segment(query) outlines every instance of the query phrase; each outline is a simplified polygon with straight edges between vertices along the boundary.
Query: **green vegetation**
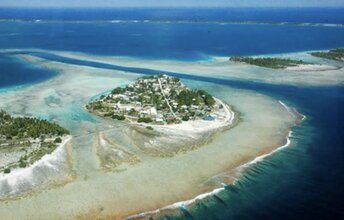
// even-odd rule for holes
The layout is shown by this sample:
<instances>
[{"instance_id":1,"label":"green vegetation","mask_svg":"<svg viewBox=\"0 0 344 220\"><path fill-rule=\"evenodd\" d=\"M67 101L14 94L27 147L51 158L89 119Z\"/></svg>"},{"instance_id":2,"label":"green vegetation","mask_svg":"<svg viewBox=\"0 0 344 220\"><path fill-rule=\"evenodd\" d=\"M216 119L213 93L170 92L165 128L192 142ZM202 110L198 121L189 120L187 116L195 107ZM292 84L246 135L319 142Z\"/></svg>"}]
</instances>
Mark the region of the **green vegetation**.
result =
<instances>
[{"instance_id":1,"label":"green vegetation","mask_svg":"<svg viewBox=\"0 0 344 220\"><path fill-rule=\"evenodd\" d=\"M188 121L189 120L189 116L183 116L182 119L184 121Z\"/></svg>"},{"instance_id":2,"label":"green vegetation","mask_svg":"<svg viewBox=\"0 0 344 220\"><path fill-rule=\"evenodd\" d=\"M19 162L19 167L21 168L25 168L27 166L27 162L22 160L20 161Z\"/></svg>"},{"instance_id":3,"label":"green vegetation","mask_svg":"<svg viewBox=\"0 0 344 220\"><path fill-rule=\"evenodd\" d=\"M113 112L109 112L107 113L106 113L102 116L107 117L112 117L113 116Z\"/></svg>"},{"instance_id":4,"label":"green vegetation","mask_svg":"<svg viewBox=\"0 0 344 220\"><path fill-rule=\"evenodd\" d=\"M113 114L112 119L122 120L125 120L125 116L123 115L114 115Z\"/></svg>"},{"instance_id":5,"label":"green vegetation","mask_svg":"<svg viewBox=\"0 0 344 220\"><path fill-rule=\"evenodd\" d=\"M141 123L149 123L153 122L152 118L148 117L142 117L138 119L138 122Z\"/></svg>"},{"instance_id":6,"label":"green vegetation","mask_svg":"<svg viewBox=\"0 0 344 220\"><path fill-rule=\"evenodd\" d=\"M42 144L41 142L40 148L32 152L25 157L27 158L26 160L29 164L33 164L35 161L39 160L44 156L48 154L50 154L55 150L58 145L56 143L50 142L43 142Z\"/></svg>"},{"instance_id":7,"label":"green vegetation","mask_svg":"<svg viewBox=\"0 0 344 220\"><path fill-rule=\"evenodd\" d=\"M201 100L198 93L196 91L188 90L183 90L177 95L176 99L179 105L185 105L190 106L192 104L199 104Z\"/></svg>"},{"instance_id":8,"label":"green vegetation","mask_svg":"<svg viewBox=\"0 0 344 220\"><path fill-rule=\"evenodd\" d=\"M178 106L187 105L185 106L195 105L199 105L203 103L208 106L211 107L215 104L215 100L214 99L210 94L203 90L182 90L176 97L176 101L178 102Z\"/></svg>"},{"instance_id":9,"label":"green vegetation","mask_svg":"<svg viewBox=\"0 0 344 220\"><path fill-rule=\"evenodd\" d=\"M153 130L153 127L149 126L145 127L149 130Z\"/></svg>"},{"instance_id":10,"label":"green vegetation","mask_svg":"<svg viewBox=\"0 0 344 220\"><path fill-rule=\"evenodd\" d=\"M16 118L12 117L4 111L0 111L0 137L5 137L9 140L15 138L35 138L58 135L59 136L69 134L69 131L60 126L55 123L51 123L45 120L38 119L34 118L24 117L18 117Z\"/></svg>"},{"instance_id":11,"label":"green vegetation","mask_svg":"<svg viewBox=\"0 0 344 220\"><path fill-rule=\"evenodd\" d=\"M11 172L11 169L9 168L5 168L4 171L5 174L7 174Z\"/></svg>"},{"instance_id":12,"label":"green vegetation","mask_svg":"<svg viewBox=\"0 0 344 220\"><path fill-rule=\"evenodd\" d=\"M120 94L124 92L126 90L123 88L120 87L113 89L111 93L114 94Z\"/></svg>"},{"instance_id":13,"label":"green vegetation","mask_svg":"<svg viewBox=\"0 0 344 220\"><path fill-rule=\"evenodd\" d=\"M328 59L339 61L344 61L344 48L336 48L338 49L334 49L327 51L329 52L315 52L309 53L313 56Z\"/></svg>"},{"instance_id":14,"label":"green vegetation","mask_svg":"<svg viewBox=\"0 0 344 220\"><path fill-rule=\"evenodd\" d=\"M117 120L136 120L140 123L149 123L162 124L181 123L182 120L186 121L192 119L201 118L205 115L209 114L217 107L215 98L204 90L192 90L187 88L178 78L165 75L159 75L155 76L145 76L138 79L135 83L122 87L114 88L109 96L103 96L85 106L92 113L105 117L110 117Z\"/></svg>"},{"instance_id":15,"label":"green vegetation","mask_svg":"<svg viewBox=\"0 0 344 220\"><path fill-rule=\"evenodd\" d=\"M20 152L24 154L17 162L14 156L13 161L3 167L0 167L0 172L9 173L12 168L18 168L16 167L24 168L45 156L44 155L52 153L62 141L62 136L69 134L69 131L55 123L48 122L47 120L25 117L13 117L4 111L0 111L0 153L5 152L10 154Z\"/></svg>"},{"instance_id":16,"label":"green vegetation","mask_svg":"<svg viewBox=\"0 0 344 220\"><path fill-rule=\"evenodd\" d=\"M198 90L198 94L203 98L206 105L210 106L214 106L215 104L216 103L214 98L207 92L203 90Z\"/></svg>"},{"instance_id":17,"label":"green vegetation","mask_svg":"<svg viewBox=\"0 0 344 220\"><path fill-rule=\"evenodd\" d=\"M288 67L296 66L302 64L310 64L300 60L296 60L277 58L261 58L243 57L232 57L231 56L230 61L246 63L251 65L255 65L257 66L270 68L277 69L282 69Z\"/></svg>"},{"instance_id":18,"label":"green vegetation","mask_svg":"<svg viewBox=\"0 0 344 220\"><path fill-rule=\"evenodd\" d=\"M57 137L54 141L54 143L61 143L62 141L63 140L59 137Z\"/></svg>"}]
</instances>

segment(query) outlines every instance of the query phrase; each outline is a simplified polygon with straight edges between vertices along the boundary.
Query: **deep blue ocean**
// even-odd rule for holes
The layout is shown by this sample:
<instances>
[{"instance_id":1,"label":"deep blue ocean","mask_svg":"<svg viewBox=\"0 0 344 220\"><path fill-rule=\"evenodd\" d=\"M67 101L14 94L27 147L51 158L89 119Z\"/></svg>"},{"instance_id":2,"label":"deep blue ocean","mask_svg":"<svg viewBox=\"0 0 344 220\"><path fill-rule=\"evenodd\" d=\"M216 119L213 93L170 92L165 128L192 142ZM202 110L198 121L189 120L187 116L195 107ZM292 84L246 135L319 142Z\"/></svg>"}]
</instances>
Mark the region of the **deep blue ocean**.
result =
<instances>
[{"instance_id":1,"label":"deep blue ocean","mask_svg":"<svg viewBox=\"0 0 344 220\"><path fill-rule=\"evenodd\" d=\"M344 46L344 8L307 8L223 9L216 8L202 9L87 9L18 9L1 8L0 13L0 49L29 48L83 52L102 55L114 55L153 59L165 59L191 61L209 59L213 56L272 54L311 50L329 49ZM165 219L338 219L344 218L344 86L324 87L303 87L272 85L261 83L211 77L191 76L186 73L167 72L169 74L188 79L204 81L239 88L252 90L267 94L290 104L307 116L307 120L293 130L292 145L288 147L252 167L234 187L229 187L221 193L198 203L194 209L179 211L182 217L166 216ZM16 60L3 53L0 57L0 89L43 81L57 74ZM154 74L161 71L152 69L128 68L55 56L48 53L38 53L34 55L61 62L150 74Z\"/></svg>"}]
</instances>

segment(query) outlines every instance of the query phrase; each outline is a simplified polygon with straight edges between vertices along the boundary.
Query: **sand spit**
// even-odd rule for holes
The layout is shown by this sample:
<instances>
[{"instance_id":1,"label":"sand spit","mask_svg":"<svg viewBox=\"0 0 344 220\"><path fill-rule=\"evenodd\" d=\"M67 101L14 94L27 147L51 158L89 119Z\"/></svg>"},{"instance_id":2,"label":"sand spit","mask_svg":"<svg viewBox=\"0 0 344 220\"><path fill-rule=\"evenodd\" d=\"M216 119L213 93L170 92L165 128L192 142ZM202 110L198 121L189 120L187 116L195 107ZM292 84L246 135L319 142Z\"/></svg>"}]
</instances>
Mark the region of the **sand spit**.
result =
<instances>
[{"instance_id":1,"label":"sand spit","mask_svg":"<svg viewBox=\"0 0 344 220\"><path fill-rule=\"evenodd\" d=\"M275 99L255 92L236 89L225 86L202 82L187 81L191 88L200 88L205 89L226 103L230 103L240 114L240 123L231 129L219 133L210 143L206 143L203 147L172 157L152 157L143 153L136 146L119 143L127 137L115 132L111 136L111 140L115 140L128 152L135 154L141 162L132 166L128 166L121 172L105 172L99 168L95 143L98 139L99 132L106 132L109 128L117 126L88 114L83 107L90 97L118 86L125 85L136 78L139 74L133 74L94 68L58 63L27 56L34 64L58 70L61 74L46 82L0 94L0 107L8 112L26 115L41 116L57 122L73 132L73 164L77 177L71 182L61 187L53 187L41 193L33 194L29 197L25 197L19 200L0 202L0 212L3 219L71 219L75 218L86 219L120 219L150 210L155 210L182 201L186 201L199 195L221 187L224 181L214 181L210 184L203 184L210 178L226 171L233 171L238 167L265 153L270 152L285 143L285 137L297 120ZM61 100L57 106L47 102L47 97L53 97Z\"/></svg>"},{"instance_id":2,"label":"sand spit","mask_svg":"<svg viewBox=\"0 0 344 220\"><path fill-rule=\"evenodd\" d=\"M136 156L129 152L125 150L118 144L113 141L115 140L110 140L102 131L99 135L99 137L97 147L97 155L100 161L100 165L103 170L106 171L118 171L118 167L123 164L131 164L131 165L135 164L139 162L139 160Z\"/></svg>"},{"instance_id":3,"label":"sand spit","mask_svg":"<svg viewBox=\"0 0 344 220\"><path fill-rule=\"evenodd\" d=\"M254 81L275 84L279 84L303 86L322 86L339 85L344 84L344 72L342 69L344 66L343 62L328 62L318 58L313 57L306 52L289 54L271 55L271 57L276 57L296 59L302 59L307 62L313 63L316 65L303 65L283 70L278 70L237 63L228 61L228 57L213 57L213 59L194 62L163 60L146 60L130 57L98 56L83 53L64 51L50 51L35 49L22 50L20 49L15 49L11 50L1 50L4 52L17 52L34 51L55 54L60 56L88 61L94 61L109 64L127 67L135 67L189 74L194 75L209 75L220 78L227 77L231 79L236 79Z\"/></svg>"},{"instance_id":4,"label":"sand spit","mask_svg":"<svg viewBox=\"0 0 344 220\"><path fill-rule=\"evenodd\" d=\"M2 200L6 198L14 198L19 195L24 193L51 182L61 181L65 175L69 175L68 173L70 168L68 165L68 156L66 147L67 143L71 140L71 136L66 136L68 137L64 137L62 143L57 147L55 151L50 154L44 156L39 160L30 166L25 168L18 168L12 171L8 174L0 174L0 199Z\"/></svg>"},{"instance_id":5,"label":"sand spit","mask_svg":"<svg viewBox=\"0 0 344 220\"><path fill-rule=\"evenodd\" d=\"M285 70L294 71L306 71L304 72L311 71L320 71L337 70L342 68L334 66L333 66L322 64L304 64L293 67L289 67L285 68Z\"/></svg>"}]
</instances>

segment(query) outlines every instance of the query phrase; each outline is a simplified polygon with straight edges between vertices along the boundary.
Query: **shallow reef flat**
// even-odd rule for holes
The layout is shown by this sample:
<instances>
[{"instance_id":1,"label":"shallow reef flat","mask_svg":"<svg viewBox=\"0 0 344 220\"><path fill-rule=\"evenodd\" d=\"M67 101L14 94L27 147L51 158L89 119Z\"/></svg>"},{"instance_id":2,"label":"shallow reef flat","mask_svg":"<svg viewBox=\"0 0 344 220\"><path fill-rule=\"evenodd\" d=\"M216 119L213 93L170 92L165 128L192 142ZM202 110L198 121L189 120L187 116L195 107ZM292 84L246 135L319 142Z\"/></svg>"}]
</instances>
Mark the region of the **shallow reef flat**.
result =
<instances>
[{"instance_id":1,"label":"shallow reef flat","mask_svg":"<svg viewBox=\"0 0 344 220\"><path fill-rule=\"evenodd\" d=\"M0 108L14 114L43 117L55 121L70 130L73 137L71 143L72 168L75 173L75 178L63 186L51 185L49 189L20 199L0 203L0 213L4 219L89 219L100 218L119 219L146 211L158 209L177 202L186 200L219 187L224 183L230 183L240 176L238 167L285 144L291 128L301 121L301 116L295 111L283 105L276 99L251 91L241 90L215 84L189 80L184 81L190 88L202 88L232 106L234 111L240 112L239 122L235 127L216 134L211 141L198 148L168 157L156 157L146 153L136 146L130 143L130 135L125 135L128 129L125 125L93 116L86 111L85 104L105 91L109 91L114 87L128 84L140 76L139 74L60 63L26 55L21 58L35 65L41 65L47 68L58 70L60 74L51 80L32 86L0 92ZM104 172L104 162L100 160L99 155L113 149L118 150L106 160L111 172ZM225 172L229 174L224 177L214 178ZM119 156L123 160L119 164L112 163L118 161ZM103 145L101 153L98 145Z\"/></svg>"},{"instance_id":2,"label":"shallow reef flat","mask_svg":"<svg viewBox=\"0 0 344 220\"><path fill-rule=\"evenodd\" d=\"M45 189L52 187L62 186L67 183L73 180L75 176L72 168L71 153L71 147L70 143L71 137L68 136L63 138L62 142L52 153L44 155L42 158L24 168L18 168L11 170L11 172L7 174L0 174L0 201L13 200L19 199L22 197L28 197Z\"/></svg>"},{"instance_id":3,"label":"shallow reef flat","mask_svg":"<svg viewBox=\"0 0 344 220\"><path fill-rule=\"evenodd\" d=\"M132 165L140 162L140 161L135 154L130 152L126 150L122 146L115 142L116 138L111 138L111 132L109 136L108 134L102 133L103 132L99 133L99 137L97 145L97 155L100 162L100 167L105 171L120 171L119 166L125 164Z\"/></svg>"},{"instance_id":4,"label":"shallow reef flat","mask_svg":"<svg viewBox=\"0 0 344 220\"><path fill-rule=\"evenodd\" d=\"M47 53L63 57L86 61L93 61L112 65L116 65L124 67L134 67L179 73L205 76L210 75L222 78L226 78L240 80L253 81L274 84L302 86L321 86L342 85L344 82L344 70L343 72L344 63L337 61L323 59L314 57L307 52L303 52L282 54L274 54L254 57L266 57L287 59L300 60L313 64L306 67L302 65L298 67L277 70L229 61L229 57L212 57L212 59L192 62L169 60L144 60L131 57L99 56L82 53L66 51L48 51L35 49L29 51ZM25 50L4 50L8 52L11 51L20 52L25 52ZM24 55L28 57L33 55Z\"/></svg>"}]
</instances>

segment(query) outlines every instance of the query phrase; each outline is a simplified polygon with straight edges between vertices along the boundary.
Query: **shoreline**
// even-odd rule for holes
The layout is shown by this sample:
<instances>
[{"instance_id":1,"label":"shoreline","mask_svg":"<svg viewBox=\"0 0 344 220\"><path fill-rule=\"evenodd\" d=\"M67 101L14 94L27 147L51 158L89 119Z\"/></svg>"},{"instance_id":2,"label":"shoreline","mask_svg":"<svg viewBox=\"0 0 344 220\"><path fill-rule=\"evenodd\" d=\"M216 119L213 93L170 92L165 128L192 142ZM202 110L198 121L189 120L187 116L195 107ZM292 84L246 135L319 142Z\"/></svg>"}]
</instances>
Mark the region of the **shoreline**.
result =
<instances>
[{"instance_id":1,"label":"shoreline","mask_svg":"<svg viewBox=\"0 0 344 220\"><path fill-rule=\"evenodd\" d=\"M125 55L94 54L89 53L80 51L64 50L52 50L36 48L9 48L5 49L0 49L0 54L17 57L26 61L25 54L36 58L35 56L24 52L45 53L49 53L70 58L79 58L83 57L85 61L102 61L107 64L111 64L115 61L119 61L120 60L125 61L127 60L132 61L136 61L140 60L147 61L173 62L173 61L185 63L199 63L218 62L227 61L231 55L211 55L207 58L200 59L194 60L187 60L165 59L153 59L144 57L140 57ZM326 52L333 49L344 47L344 46L331 47L324 49L296 50L298 51L269 53L253 54L244 54L241 56L260 57L273 57L273 58L281 56L282 57L292 57L296 55L306 55L317 60L321 60L322 58L312 56L308 53L317 52ZM337 62L339 61L327 60L333 62ZM19 53L17 54L10 54L12 53ZM46 59L44 58L36 57L42 59ZM56 61L48 60L54 62ZM312 65L311 63L307 65ZM32 63L28 61L27 62Z\"/></svg>"},{"instance_id":2,"label":"shoreline","mask_svg":"<svg viewBox=\"0 0 344 220\"><path fill-rule=\"evenodd\" d=\"M234 128L239 124L240 118L240 112L234 111L231 107L215 97L215 99L224 105L224 112L227 112L225 117L222 111L218 120L218 118L213 121L207 121L200 119L193 121L191 120L177 124L163 125L159 125L139 123L128 123L129 127L133 132L128 133L132 140L132 143L138 148L150 156L164 158L172 157L194 151L203 147L214 141L216 136L220 135L224 132ZM147 127L152 127L154 130L148 130Z\"/></svg>"},{"instance_id":3,"label":"shoreline","mask_svg":"<svg viewBox=\"0 0 344 220\"><path fill-rule=\"evenodd\" d=\"M238 112L243 112L243 122L230 131L219 136L207 146L187 153L178 155L176 159L164 158L153 158L142 153L139 155L143 162L118 173L108 173L104 175L98 172L98 165L93 159L93 136L86 136L73 146L76 152L75 164L81 164L76 168L78 175L87 176L86 180L79 179L71 184L67 184L66 187L56 188L49 191L47 195L60 197L73 190L74 194L68 194L69 198L83 197L83 204L76 202L76 206L80 205L80 209L73 209L68 202L64 202L56 208L54 204L46 210L39 212L27 208L22 214L15 214L19 216L29 213L33 216L41 217L47 215L48 211L60 216L57 211L65 210L64 216L70 216L90 210L94 207L98 207L86 192L96 193L103 199L104 203L99 202L99 206L105 206L106 211L98 214L106 216L114 215L118 218L128 216L142 210L154 210L154 206L163 207L171 201L185 201L193 196L219 186L220 182L210 185L202 185L208 178L221 172L238 166L241 158L247 160L252 156L257 155L263 150L269 148L269 143L277 146L283 139L285 125L289 125L293 121L288 112L269 96L261 95L251 91L245 92L239 89L230 88L212 83L198 82L202 85L206 84L206 88L216 92L221 99L232 104ZM49 96L51 87L65 95L63 106L69 106L69 102L75 103L75 99L82 104L88 98L80 98L80 94L85 97L102 91L106 88L113 88L115 83L122 84L121 78L111 81L109 76L104 74L104 78L99 79L98 72L93 73L97 69L91 68L92 73L85 72L86 68L75 74L75 69L65 64L45 62L44 65L53 66L58 65L59 69L66 69L63 74L65 80L70 76L74 76L73 81L69 78L63 85L57 82L43 85L37 91L33 90L31 102L42 105L42 101L37 101ZM268 127L261 129L261 124L267 120L271 120L271 124L283 129L283 133L275 139L260 142L256 137L252 136L252 132L258 132L261 138L274 138L275 127ZM21 200L13 204L0 206L8 217L12 214L4 211L9 207L13 208L27 203L31 200ZM45 194L38 194L31 198L39 205L44 205ZM105 128L100 125L86 124L84 125L90 132ZM173 189L166 190L165 185L171 181L176 181L179 185ZM144 204L138 203L143 200L147 193L151 193L151 200ZM46 109L42 109L42 113L52 111L57 107L51 107L47 105ZM94 184L99 185L100 181L103 185L102 189L88 188ZM112 205L125 197L125 202L118 206ZM188 169L193 172L187 179L184 172ZM85 87L90 81L93 88L86 91ZM204 171L200 168L205 164L209 166ZM64 118L67 113L61 113L60 119ZM91 160L85 163L83 158L91 158ZM18 106L9 101L8 103L13 105L15 110ZM116 194L120 195L119 199L111 196ZM138 205L132 206L126 206L130 203ZM123 75L114 75L114 79ZM113 183L114 178L118 180L116 184ZM238 145L244 148L238 149ZM178 169L175 168L178 161ZM156 177L156 181L150 181ZM141 182L138 185L136 179ZM197 81L195 85L200 86ZM235 156L243 154L242 157ZM34 111L34 108L27 111ZM135 176L135 180L130 177ZM185 179L189 181L185 184Z\"/></svg>"},{"instance_id":4,"label":"shoreline","mask_svg":"<svg viewBox=\"0 0 344 220\"><path fill-rule=\"evenodd\" d=\"M221 192L227 189L224 188L229 185L235 185L237 181L240 181L240 176L239 179L232 180L234 181L230 183L222 183L223 187L216 188L209 192L204 193L200 194L193 198L188 200L176 202L170 205L154 210L144 212L132 215L129 216L124 218L125 220L140 219L147 219L152 216L161 214L165 211L178 211L178 209L188 209L188 206L193 204L199 200L201 200L213 195L216 195ZM258 156L252 160L234 169L238 169L238 170L241 175L244 170L242 169L245 169L264 160L266 158L287 147L291 144L290 137L292 137L292 131L289 131L285 144L279 147L268 153Z\"/></svg>"},{"instance_id":5,"label":"shoreline","mask_svg":"<svg viewBox=\"0 0 344 220\"><path fill-rule=\"evenodd\" d=\"M247 168L262 161L266 158L273 155L278 152L290 146L291 142L290 137L291 139L293 131L290 129L286 137L286 143L278 147L267 153L260 155L256 157L252 160L245 163L233 169L239 174L239 177L228 183L222 183L223 187L216 188L211 191L197 195L197 196L191 199L177 202L174 203L155 210L148 211L128 216L123 219L127 220L144 219L148 219L154 216L158 216L166 211L173 211L171 212L177 211L180 209L188 210L188 207L196 202L217 194L225 190L228 185L235 185L240 179L240 175L244 175L243 174ZM279 99L278 101L291 115L295 115L291 111L289 107L281 101ZM306 119L306 116L298 112L294 112L302 116L301 122Z\"/></svg>"},{"instance_id":6,"label":"shoreline","mask_svg":"<svg viewBox=\"0 0 344 220\"><path fill-rule=\"evenodd\" d=\"M33 51L57 55L62 57L75 59L90 62L97 62L102 64L119 66L121 68L140 68L156 71L176 73L191 75L202 76L207 75L211 73L212 77L217 78L227 77L231 79L253 81L272 84L287 85L318 86L340 85L344 84L344 75L341 70L344 66L341 62L329 61L314 57L309 54L310 51L293 52L287 53L272 54L271 57L276 57L298 59L302 58L302 60L319 65L331 66L331 69L326 67L326 70L318 70L319 66L316 66L315 70L301 70L303 69L294 70L282 69L277 71L274 69L266 69L250 65L236 64L228 61L228 57L214 56L205 60L190 61L164 60L152 60L144 58L123 56L94 55L81 52L67 51L50 51L38 49L9 49L0 51L11 53L11 51L18 52ZM36 56L28 54L18 54L14 56L26 57L28 59L34 58L39 59ZM39 58L40 60L44 60L52 62L58 62L62 64L77 65L47 59ZM129 70L125 73L129 73L138 74ZM258 57L268 55L255 55ZM81 67L89 67L87 66L78 65Z\"/></svg>"},{"instance_id":7,"label":"shoreline","mask_svg":"<svg viewBox=\"0 0 344 220\"><path fill-rule=\"evenodd\" d=\"M16 186L16 184L22 182L31 178L32 171L37 167L41 165L42 165L54 168L53 167L52 161L53 162L58 159L58 157L63 151L67 151L66 146L68 142L72 139L72 135L68 135L63 138L62 143L60 143L58 147L50 154L46 154L40 159L36 161L31 165L29 167L21 168L17 168L13 170L9 173L7 174L3 174L5 173L0 174L0 181L1 185L5 184L9 186ZM13 198L19 196L24 193L29 192L35 190L32 188L41 187L41 185L37 186L32 186L34 187L27 190L15 192L12 191L4 195L0 195L0 201L4 199Z\"/></svg>"},{"instance_id":8,"label":"shoreline","mask_svg":"<svg viewBox=\"0 0 344 220\"><path fill-rule=\"evenodd\" d=\"M214 99L218 102L223 105L226 113L226 118L220 121L219 121L215 119L214 121L205 121L201 119L200 119L193 121L192 120L185 122L181 122L180 124L160 125L142 123L130 122L130 125L138 126L142 127L149 126L161 132L165 133L173 131L178 132L178 131L183 132L189 132L197 134L201 133L212 132L222 128L227 127L232 125L234 120L236 120L234 111L231 108L231 107L219 99L214 97ZM208 123L208 124L201 127L199 125L203 123ZM213 123L210 126L209 123ZM163 131L159 130L161 129L165 130Z\"/></svg>"},{"instance_id":9,"label":"shoreline","mask_svg":"<svg viewBox=\"0 0 344 220\"><path fill-rule=\"evenodd\" d=\"M300 65L289 67L287 67L283 70L292 71L306 71L304 72L311 71L321 71L338 70L342 68L340 67L332 66L324 64L300 64Z\"/></svg>"}]
</instances>

